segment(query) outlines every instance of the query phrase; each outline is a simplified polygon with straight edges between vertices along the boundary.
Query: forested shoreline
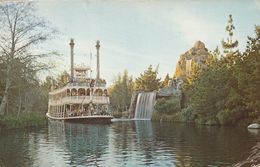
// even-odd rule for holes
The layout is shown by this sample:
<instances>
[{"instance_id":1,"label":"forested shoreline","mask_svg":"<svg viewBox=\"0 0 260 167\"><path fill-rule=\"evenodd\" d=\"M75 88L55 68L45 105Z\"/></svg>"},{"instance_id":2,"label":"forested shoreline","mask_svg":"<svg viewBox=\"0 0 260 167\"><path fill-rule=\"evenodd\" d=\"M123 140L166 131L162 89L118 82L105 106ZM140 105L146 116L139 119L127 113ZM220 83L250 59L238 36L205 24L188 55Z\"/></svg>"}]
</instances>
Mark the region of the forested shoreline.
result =
<instances>
[{"instance_id":1,"label":"forested shoreline","mask_svg":"<svg viewBox=\"0 0 260 167\"><path fill-rule=\"evenodd\" d=\"M35 7L33 2L6 2L0 4L0 23L1 27L0 31L0 73L1 77L0 84L0 128L8 128L34 126L44 124L45 120L45 114L47 110L48 94L49 90L42 82L39 78L39 72L45 71L51 68L50 64L44 63L44 58L45 58L54 54L43 51L39 51L37 50L41 45L55 36L55 30L49 26L49 23L42 18L35 15Z\"/></svg>"},{"instance_id":2,"label":"forested shoreline","mask_svg":"<svg viewBox=\"0 0 260 167\"><path fill-rule=\"evenodd\" d=\"M213 60L207 63L207 68L201 69L197 69L193 76L189 78L186 78L183 88L183 93L179 103L183 103L183 108L179 111L174 110L170 113L165 113L161 114L155 113L153 120L179 121L182 122L192 122L197 124L218 125L241 125L245 126L253 122L260 122L260 41L260 27L255 25L255 37L248 37L246 49L243 53L235 49L238 43L237 41L230 43L226 48L223 44L224 52L222 55L218 50L212 51Z\"/></svg>"},{"instance_id":3,"label":"forested shoreline","mask_svg":"<svg viewBox=\"0 0 260 167\"><path fill-rule=\"evenodd\" d=\"M195 64L192 68L192 75L182 77L183 81L181 96L176 96L158 99L155 108L152 120L155 121L182 122L188 122L197 124L216 125L237 125L246 126L253 122L260 122L260 36L260 27L255 25L255 36L248 37L246 49L243 53L237 49L239 42L233 38L234 28L232 15L229 15L228 22L226 29L228 35L227 40L221 40L223 52L222 54L218 46L214 51L209 51L209 55L203 67L199 66ZM113 87L119 87L134 91L157 91L161 88L167 87L168 79L177 80L176 76L171 77L167 74L163 81L157 76L158 72L158 66L154 71L151 66L143 73L133 82L131 76L131 84L127 85L126 82L117 82L123 77L119 75L117 80L114 82ZM127 107L130 103L130 96L117 98L129 102L122 105ZM115 92L112 88L111 94L116 97L125 90ZM112 104L115 106L120 103L112 100Z\"/></svg>"},{"instance_id":4,"label":"forested shoreline","mask_svg":"<svg viewBox=\"0 0 260 167\"><path fill-rule=\"evenodd\" d=\"M226 28L228 35L227 40L222 40L222 44L223 54L218 48L210 52L210 58L205 63L205 67L201 68L195 65L190 76L182 78L184 81L181 96L168 98L159 99L155 107L156 112L154 113L153 120L157 121L192 122L197 124L218 125L246 125L252 122L260 122L260 26L255 26L255 36L248 37L246 50L242 52L237 49L239 42L233 38L234 28L232 16L230 14ZM0 41L0 127L22 127L39 125L45 123L45 115L48 105L48 92L53 88L61 86L59 77L48 77L43 81L39 79L39 72L50 70L51 66L43 61L44 58L54 55L54 53L39 52L35 52L35 49L48 40L54 38L56 31L42 18L34 15L34 7L33 3L21 2L9 2L0 5L0 22L1 26ZM130 105L132 93L136 91L156 91L167 87L169 80L175 80L177 76L171 76L167 73L162 81L158 76L159 65L154 69L151 64L139 77L134 78L129 74L127 70L117 76L112 84L109 88L110 99L111 103L110 109L116 117L129 116L128 110Z\"/></svg>"}]
</instances>

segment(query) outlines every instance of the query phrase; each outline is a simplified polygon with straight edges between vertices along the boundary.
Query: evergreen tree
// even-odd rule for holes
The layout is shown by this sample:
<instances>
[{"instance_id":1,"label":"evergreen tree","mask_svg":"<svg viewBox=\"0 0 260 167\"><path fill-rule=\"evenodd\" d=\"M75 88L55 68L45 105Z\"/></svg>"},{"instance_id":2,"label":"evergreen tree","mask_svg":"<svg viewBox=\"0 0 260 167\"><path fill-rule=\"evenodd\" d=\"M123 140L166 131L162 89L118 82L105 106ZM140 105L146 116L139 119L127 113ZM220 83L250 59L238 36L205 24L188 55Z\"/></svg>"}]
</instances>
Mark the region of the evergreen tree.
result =
<instances>
[{"instance_id":1,"label":"evergreen tree","mask_svg":"<svg viewBox=\"0 0 260 167\"><path fill-rule=\"evenodd\" d=\"M233 31L235 30L235 26L233 24L233 19L231 14L230 13L228 20L228 25L226 27L226 31L228 32L228 36L226 41L222 40L222 46L224 50L225 53L233 52L231 51L238 46L238 42L237 40L233 41L233 35L234 35Z\"/></svg>"},{"instance_id":2,"label":"evergreen tree","mask_svg":"<svg viewBox=\"0 0 260 167\"><path fill-rule=\"evenodd\" d=\"M215 124L220 124L224 125L231 124L246 124L260 118L260 94L259 90L260 84L260 27L256 25L256 37L248 37L248 43L246 51L242 57L238 51L236 54L230 52L225 56L211 64L207 69L202 70L200 74L193 81L186 91L189 97L188 106L191 110L185 109L188 120L192 120L198 123ZM232 55L237 57L232 65L227 64L226 57Z\"/></svg>"},{"instance_id":3,"label":"evergreen tree","mask_svg":"<svg viewBox=\"0 0 260 167\"><path fill-rule=\"evenodd\" d=\"M237 66L236 71L236 75L238 79L238 87L240 91L243 96L248 108L252 109L254 111L260 111L260 58L260 26L256 26L255 31L256 33L256 37L248 37L247 46L245 53L243 55L243 61L240 61Z\"/></svg>"},{"instance_id":4,"label":"evergreen tree","mask_svg":"<svg viewBox=\"0 0 260 167\"><path fill-rule=\"evenodd\" d=\"M211 54L214 62L216 62L221 56L221 55L218 45L213 51Z\"/></svg>"},{"instance_id":5,"label":"evergreen tree","mask_svg":"<svg viewBox=\"0 0 260 167\"><path fill-rule=\"evenodd\" d=\"M196 121L200 123L207 123L207 121L213 121L217 122L216 117L217 113L223 108L225 103L225 99L227 96L229 91L229 87L228 83L231 76L229 70L225 67L227 66L220 64L222 63L217 63L210 67L206 70L203 70L198 77L199 78L196 78L192 84L191 88L189 91L188 95L190 98L190 106L191 104L193 110L193 114L196 115L197 119Z\"/></svg>"},{"instance_id":6,"label":"evergreen tree","mask_svg":"<svg viewBox=\"0 0 260 167\"><path fill-rule=\"evenodd\" d=\"M111 104L111 108L112 106L113 110L120 111L126 111L129 106L131 101L131 97L133 90L133 85L132 76L129 76L128 72L129 71L125 70L122 76L120 73L114 81L112 85L109 89L110 98Z\"/></svg>"},{"instance_id":7,"label":"evergreen tree","mask_svg":"<svg viewBox=\"0 0 260 167\"><path fill-rule=\"evenodd\" d=\"M162 84L163 89L164 88L168 87L168 85L170 78L168 72L167 75L166 75Z\"/></svg>"},{"instance_id":8,"label":"evergreen tree","mask_svg":"<svg viewBox=\"0 0 260 167\"><path fill-rule=\"evenodd\" d=\"M157 72L158 74L157 70L153 70L152 65L150 65L147 70L145 70L143 74L140 74L140 77L137 78L135 82L135 90L150 91L158 90L160 86L160 80L162 80L157 78Z\"/></svg>"},{"instance_id":9,"label":"evergreen tree","mask_svg":"<svg viewBox=\"0 0 260 167\"><path fill-rule=\"evenodd\" d=\"M240 54L238 50L234 51L234 49L238 46L238 42L237 40L233 40L233 35L234 35L233 31L235 30L235 26L233 24L233 20L232 15L229 15L228 24L226 27L226 31L228 32L228 36L226 41L222 40L222 46L224 50L225 55L222 60L228 67L233 67L236 62L239 61L240 57L239 56Z\"/></svg>"}]
</instances>

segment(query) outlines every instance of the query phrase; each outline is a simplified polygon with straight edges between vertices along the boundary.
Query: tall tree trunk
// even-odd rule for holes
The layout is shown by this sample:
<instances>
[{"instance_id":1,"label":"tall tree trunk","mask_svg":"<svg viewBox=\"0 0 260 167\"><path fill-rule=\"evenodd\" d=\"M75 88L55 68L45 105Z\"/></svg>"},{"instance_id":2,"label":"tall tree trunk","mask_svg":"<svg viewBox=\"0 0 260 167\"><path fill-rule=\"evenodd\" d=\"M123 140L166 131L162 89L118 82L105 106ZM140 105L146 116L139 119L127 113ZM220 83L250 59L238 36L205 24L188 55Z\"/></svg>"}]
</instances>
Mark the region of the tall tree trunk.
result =
<instances>
[{"instance_id":1,"label":"tall tree trunk","mask_svg":"<svg viewBox=\"0 0 260 167\"><path fill-rule=\"evenodd\" d=\"M0 115L4 115L5 113L6 108L8 101L9 89L11 85L10 72L10 65L7 65L7 73L6 77L5 90L1 103L0 108Z\"/></svg>"},{"instance_id":2,"label":"tall tree trunk","mask_svg":"<svg viewBox=\"0 0 260 167\"><path fill-rule=\"evenodd\" d=\"M9 94L8 96L6 106L5 115L7 116L9 113L9 99L8 101L9 97Z\"/></svg>"},{"instance_id":3,"label":"tall tree trunk","mask_svg":"<svg viewBox=\"0 0 260 167\"><path fill-rule=\"evenodd\" d=\"M22 105L22 101L21 88L19 86L19 105L18 110L17 117L19 117L21 110Z\"/></svg>"}]
</instances>

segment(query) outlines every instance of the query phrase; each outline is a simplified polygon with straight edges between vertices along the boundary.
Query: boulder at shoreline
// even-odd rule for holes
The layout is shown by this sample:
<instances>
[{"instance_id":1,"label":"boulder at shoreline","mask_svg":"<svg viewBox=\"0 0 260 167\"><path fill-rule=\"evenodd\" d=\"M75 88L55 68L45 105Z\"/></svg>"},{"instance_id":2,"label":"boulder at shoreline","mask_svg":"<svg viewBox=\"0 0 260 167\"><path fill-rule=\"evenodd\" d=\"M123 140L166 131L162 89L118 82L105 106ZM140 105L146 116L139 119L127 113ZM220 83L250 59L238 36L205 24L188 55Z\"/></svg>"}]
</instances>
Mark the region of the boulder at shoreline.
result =
<instances>
[{"instance_id":1,"label":"boulder at shoreline","mask_svg":"<svg viewBox=\"0 0 260 167\"><path fill-rule=\"evenodd\" d=\"M252 123L254 124L250 124L248 127L248 129L260 129L260 124L256 123Z\"/></svg>"}]
</instances>

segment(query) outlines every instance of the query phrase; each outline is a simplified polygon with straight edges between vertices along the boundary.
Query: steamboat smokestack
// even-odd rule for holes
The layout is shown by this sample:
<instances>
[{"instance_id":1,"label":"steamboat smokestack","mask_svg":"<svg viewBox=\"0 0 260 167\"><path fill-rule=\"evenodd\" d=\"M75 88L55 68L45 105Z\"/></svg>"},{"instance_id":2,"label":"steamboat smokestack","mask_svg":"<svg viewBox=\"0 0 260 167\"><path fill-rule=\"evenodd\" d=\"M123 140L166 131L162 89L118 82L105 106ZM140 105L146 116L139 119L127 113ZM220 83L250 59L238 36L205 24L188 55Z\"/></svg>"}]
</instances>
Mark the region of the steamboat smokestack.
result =
<instances>
[{"instance_id":1,"label":"steamboat smokestack","mask_svg":"<svg viewBox=\"0 0 260 167\"><path fill-rule=\"evenodd\" d=\"M71 38L69 45L70 45L71 51L71 80L70 78L71 82L73 82L74 74L74 48L75 42L74 44L74 39Z\"/></svg>"},{"instance_id":2,"label":"steamboat smokestack","mask_svg":"<svg viewBox=\"0 0 260 167\"><path fill-rule=\"evenodd\" d=\"M96 80L99 80L100 78L100 68L99 55L100 43L99 39L96 43L97 55L97 68L96 66L97 71Z\"/></svg>"}]
</instances>

